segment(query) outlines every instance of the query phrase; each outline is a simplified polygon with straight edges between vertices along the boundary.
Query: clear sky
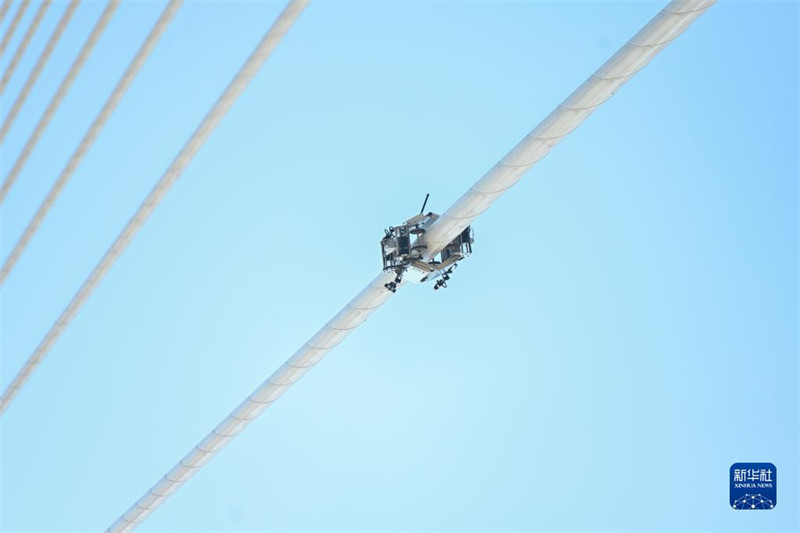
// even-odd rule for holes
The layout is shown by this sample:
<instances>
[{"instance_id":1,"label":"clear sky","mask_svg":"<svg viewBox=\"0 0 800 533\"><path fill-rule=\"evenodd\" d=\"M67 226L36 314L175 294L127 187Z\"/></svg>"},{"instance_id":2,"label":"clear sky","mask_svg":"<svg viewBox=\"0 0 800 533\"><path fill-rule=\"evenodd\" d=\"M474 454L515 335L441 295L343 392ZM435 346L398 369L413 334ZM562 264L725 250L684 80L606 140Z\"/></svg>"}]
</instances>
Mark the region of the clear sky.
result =
<instances>
[{"instance_id":1,"label":"clear sky","mask_svg":"<svg viewBox=\"0 0 800 533\"><path fill-rule=\"evenodd\" d=\"M475 223L475 250L444 291L408 285L147 520L141 531L338 530L508 530L797 531L798 517L798 3L719 2ZM103 530L379 271L382 230L415 214L427 192L432 211L443 211L651 17L664 3L544 2L313 2L0 421L0 528L4 531ZM0 387L12 378L279 12L282 2L186 2L2 289ZM158 2L124 2L2 208L2 258L7 254L164 6ZM83 2L1 150L0 177L4 177L105 4ZM778 470L778 506L772 511L736 512L728 505L728 470L733 462L773 462ZM4 115L66 4L55 1L1 100Z\"/></svg>"}]
</instances>

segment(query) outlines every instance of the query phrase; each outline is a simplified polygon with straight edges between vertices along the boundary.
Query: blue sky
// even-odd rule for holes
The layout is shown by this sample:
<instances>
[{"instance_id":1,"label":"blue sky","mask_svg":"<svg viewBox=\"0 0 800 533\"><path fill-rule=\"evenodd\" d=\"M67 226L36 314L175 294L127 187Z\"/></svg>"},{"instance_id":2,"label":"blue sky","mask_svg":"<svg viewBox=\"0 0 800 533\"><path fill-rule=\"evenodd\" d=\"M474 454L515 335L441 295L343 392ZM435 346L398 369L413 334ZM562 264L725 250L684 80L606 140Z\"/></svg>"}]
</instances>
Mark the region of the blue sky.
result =
<instances>
[{"instance_id":1,"label":"blue sky","mask_svg":"<svg viewBox=\"0 0 800 533\"><path fill-rule=\"evenodd\" d=\"M794 531L798 529L798 3L720 2L558 147L475 224L475 250L444 291L408 285L145 522L141 531L338 530L507 530ZM100 530L107 526L374 276L380 267L378 243L384 228L414 215L428 192L432 211L443 211L658 10L662 3L313 2L0 421L0 527L3 531ZM0 386L6 386L284 5L265 2L189 2L182 8L1 291ZM122 5L0 212L3 258L18 237L163 7L156 1ZM0 151L4 177L104 5L83 3ZM778 505L773 511L746 513L729 509L727 478L731 463L770 461L778 468ZM52 7L1 100L5 114L64 7L60 1Z\"/></svg>"}]
</instances>

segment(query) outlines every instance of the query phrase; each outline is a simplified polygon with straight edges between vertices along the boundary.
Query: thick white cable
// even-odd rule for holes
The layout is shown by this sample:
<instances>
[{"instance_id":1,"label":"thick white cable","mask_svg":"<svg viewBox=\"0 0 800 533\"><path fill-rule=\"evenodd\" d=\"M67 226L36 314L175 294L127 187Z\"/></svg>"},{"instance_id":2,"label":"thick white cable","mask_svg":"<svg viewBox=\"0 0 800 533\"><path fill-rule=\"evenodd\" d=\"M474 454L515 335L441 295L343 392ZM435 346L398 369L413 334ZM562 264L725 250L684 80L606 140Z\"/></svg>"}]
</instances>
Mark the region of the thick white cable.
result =
<instances>
[{"instance_id":1,"label":"thick white cable","mask_svg":"<svg viewBox=\"0 0 800 533\"><path fill-rule=\"evenodd\" d=\"M39 140L55 114L70 88L109 22L120 3L120 0L110 0L101 14L90 34L38 122L11 169L0 187L0 206L2 204L12 186L16 180Z\"/></svg>"},{"instance_id":2,"label":"thick white cable","mask_svg":"<svg viewBox=\"0 0 800 533\"><path fill-rule=\"evenodd\" d=\"M131 62L63 170L0 269L0 286L2 285L47 214L111 115L150 54L184 0L171 0L163 12ZM3 409L3 402L0 398L0 414Z\"/></svg>"},{"instance_id":3,"label":"thick white cable","mask_svg":"<svg viewBox=\"0 0 800 533\"><path fill-rule=\"evenodd\" d=\"M120 256L172 186L177 180L227 112L287 32L307 4L309 0L292 0L286 7L208 113L162 176L96 266L9 386L0 398L0 415L4 412L10 402L30 376L89 297ZM181 2L173 1L166 9L157 26L164 22L162 32Z\"/></svg>"},{"instance_id":4,"label":"thick white cable","mask_svg":"<svg viewBox=\"0 0 800 533\"><path fill-rule=\"evenodd\" d=\"M28 47L32 38L39 26L45 14L51 3L51 0L44 0L40 5L38 10L37 10L31 23L24 35L8 66L0 79L0 95L4 92L8 82L16 69L21 59Z\"/></svg>"},{"instance_id":5,"label":"thick white cable","mask_svg":"<svg viewBox=\"0 0 800 533\"><path fill-rule=\"evenodd\" d=\"M156 205L148 206L148 202L154 202L152 192L134 217L127 225L65 309L7 388L0 397L0 416L2 414L61 334L118 256L128 243L144 220L139 218L142 210L152 210ZM171 0L152 29L104 107L93 124L45 201L40 208L20 242L25 242L29 239L73 171L128 86L167 27L182 3L182 0ZM11 255L20 248L19 242ZM7 275L7 261L3 271Z\"/></svg>"},{"instance_id":6,"label":"thick white cable","mask_svg":"<svg viewBox=\"0 0 800 533\"><path fill-rule=\"evenodd\" d=\"M266 380L171 469L163 478L146 492L132 507L107 529L107 533L121 533L131 531L196 473L268 407L315 365L332 349L340 343L394 294L383 286L394 279L396 274L384 272L380 274L275 372Z\"/></svg>"},{"instance_id":7,"label":"thick white cable","mask_svg":"<svg viewBox=\"0 0 800 533\"><path fill-rule=\"evenodd\" d=\"M7 133L10 128L47 62L75 12L79 4L79 0L71 0L64 11L56 27L50 37L31 72L0 127L0 143L2 143Z\"/></svg>"},{"instance_id":8,"label":"thick white cable","mask_svg":"<svg viewBox=\"0 0 800 533\"><path fill-rule=\"evenodd\" d=\"M395 274L384 272L376 277L368 286L304 345L282 366L250 395L157 483L108 529L106 533L119 533L130 531L189 479L259 415L334 347L343 341L352 330L362 323L394 294L383 286L394 279ZM621 83L616 80L629 77L647 63L654 53L645 55L635 52L652 48L661 48L683 31L713 0L681 0L673 2L641 31L590 79L598 81L602 86L585 84L554 113L593 109L608 98ZM537 127L534 132L547 132L548 149L581 122L585 116L576 122L570 122L573 127L563 131ZM538 159L526 159L531 155L529 151L522 152L512 151L514 158L506 156L504 165L519 165L521 156L525 170ZM438 230L438 235L454 231L453 238L475 218L476 214L455 231L447 221L447 230ZM447 212L459 214L458 203ZM543 124L548 126L554 122L549 117ZM540 158L542 152L536 152L533 157ZM478 185L486 185L487 181L481 180ZM513 175L518 179L521 172ZM533 141L539 150L538 141Z\"/></svg>"},{"instance_id":9,"label":"thick white cable","mask_svg":"<svg viewBox=\"0 0 800 533\"><path fill-rule=\"evenodd\" d=\"M2 6L0 6L0 23L2 23L7 12L10 7L11 3L11 0L4 0L2 4Z\"/></svg>"},{"instance_id":10,"label":"thick white cable","mask_svg":"<svg viewBox=\"0 0 800 533\"><path fill-rule=\"evenodd\" d=\"M9 26L0 43L0 56L4 53L19 23L30 3L30 0L23 0L20 4Z\"/></svg>"},{"instance_id":11,"label":"thick white cable","mask_svg":"<svg viewBox=\"0 0 800 533\"><path fill-rule=\"evenodd\" d=\"M585 119L607 100L626 82L709 8L716 0L676 0L671 2L546 118L524 138L440 217L433 223L420 240L427 245L426 257L430 259L459 234L539 161L547 155L554 146L583 123Z\"/></svg>"}]
</instances>

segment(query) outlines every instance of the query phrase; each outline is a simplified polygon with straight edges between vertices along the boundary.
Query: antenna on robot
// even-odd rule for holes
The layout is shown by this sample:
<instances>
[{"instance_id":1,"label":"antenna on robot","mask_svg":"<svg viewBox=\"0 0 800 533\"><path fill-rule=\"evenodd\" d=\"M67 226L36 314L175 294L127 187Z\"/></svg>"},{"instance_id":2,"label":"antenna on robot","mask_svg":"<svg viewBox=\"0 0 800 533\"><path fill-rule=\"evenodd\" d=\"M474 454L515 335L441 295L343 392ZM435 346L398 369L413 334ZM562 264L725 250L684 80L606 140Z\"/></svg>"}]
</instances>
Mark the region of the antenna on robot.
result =
<instances>
[{"instance_id":1,"label":"antenna on robot","mask_svg":"<svg viewBox=\"0 0 800 533\"><path fill-rule=\"evenodd\" d=\"M421 209L420 214L423 214L429 198L430 194L428 193L427 192L423 205Z\"/></svg>"}]
</instances>

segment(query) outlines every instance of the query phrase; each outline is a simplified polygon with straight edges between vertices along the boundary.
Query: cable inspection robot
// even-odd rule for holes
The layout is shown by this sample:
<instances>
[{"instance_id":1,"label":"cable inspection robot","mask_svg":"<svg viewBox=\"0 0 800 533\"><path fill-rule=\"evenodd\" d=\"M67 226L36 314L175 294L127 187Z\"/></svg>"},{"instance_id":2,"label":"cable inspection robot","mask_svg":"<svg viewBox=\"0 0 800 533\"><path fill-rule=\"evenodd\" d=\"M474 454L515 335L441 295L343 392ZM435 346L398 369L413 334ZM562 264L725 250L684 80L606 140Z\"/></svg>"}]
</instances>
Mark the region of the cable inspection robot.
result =
<instances>
[{"instance_id":1,"label":"cable inspection robot","mask_svg":"<svg viewBox=\"0 0 800 533\"><path fill-rule=\"evenodd\" d=\"M422 283L435 279L434 290L447 287L447 282L455 269L459 261L471 255L474 238L471 226L467 226L459 235L437 254L427 261L424 257L428 247L420 238L431 224L439 218L438 214L431 212L424 213L430 195L427 194L420 213L397 226L392 226L384 231L385 235L380 242L384 271L392 271L396 273L395 279L384 286L390 291L395 293L399 284L404 280L416 283Z\"/></svg>"}]
</instances>

